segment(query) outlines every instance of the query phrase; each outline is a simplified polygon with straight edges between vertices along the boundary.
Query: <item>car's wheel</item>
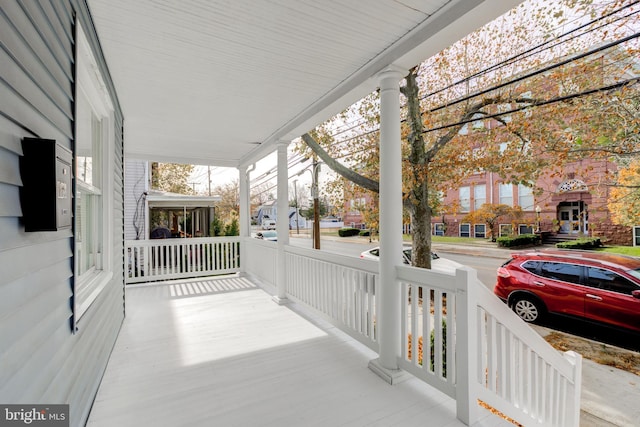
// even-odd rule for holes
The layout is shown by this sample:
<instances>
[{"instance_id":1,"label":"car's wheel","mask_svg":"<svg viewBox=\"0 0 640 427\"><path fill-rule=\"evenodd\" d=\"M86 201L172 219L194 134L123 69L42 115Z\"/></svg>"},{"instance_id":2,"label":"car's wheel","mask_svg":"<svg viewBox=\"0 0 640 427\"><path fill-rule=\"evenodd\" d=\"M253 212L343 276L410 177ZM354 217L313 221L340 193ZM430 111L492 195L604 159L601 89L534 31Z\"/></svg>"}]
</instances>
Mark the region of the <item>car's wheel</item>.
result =
<instances>
[{"instance_id":1,"label":"car's wheel","mask_svg":"<svg viewBox=\"0 0 640 427\"><path fill-rule=\"evenodd\" d=\"M513 311L525 322L532 323L538 322L543 316L545 309L544 305L534 297L523 295L514 296L511 306Z\"/></svg>"}]
</instances>

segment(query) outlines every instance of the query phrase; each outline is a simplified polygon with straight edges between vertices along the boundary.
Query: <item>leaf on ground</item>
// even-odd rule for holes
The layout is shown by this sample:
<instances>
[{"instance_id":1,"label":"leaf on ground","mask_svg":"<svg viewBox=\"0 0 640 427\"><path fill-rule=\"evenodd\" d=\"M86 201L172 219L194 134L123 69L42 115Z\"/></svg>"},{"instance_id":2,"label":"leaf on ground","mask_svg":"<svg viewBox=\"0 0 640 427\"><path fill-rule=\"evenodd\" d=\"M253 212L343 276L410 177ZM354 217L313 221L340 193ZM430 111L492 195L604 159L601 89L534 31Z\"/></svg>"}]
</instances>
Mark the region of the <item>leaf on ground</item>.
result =
<instances>
[{"instance_id":1,"label":"leaf on ground","mask_svg":"<svg viewBox=\"0 0 640 427\"><path fill-rule=\"evenodd\" d=\"M585 358L600 364L617 368L634 374L640 376L640 353L635 352L571 336L566 335L558 332L552 332L544 337L546 341L559 351L574 351L580 354Z\"/></svg>"}]
</instances>

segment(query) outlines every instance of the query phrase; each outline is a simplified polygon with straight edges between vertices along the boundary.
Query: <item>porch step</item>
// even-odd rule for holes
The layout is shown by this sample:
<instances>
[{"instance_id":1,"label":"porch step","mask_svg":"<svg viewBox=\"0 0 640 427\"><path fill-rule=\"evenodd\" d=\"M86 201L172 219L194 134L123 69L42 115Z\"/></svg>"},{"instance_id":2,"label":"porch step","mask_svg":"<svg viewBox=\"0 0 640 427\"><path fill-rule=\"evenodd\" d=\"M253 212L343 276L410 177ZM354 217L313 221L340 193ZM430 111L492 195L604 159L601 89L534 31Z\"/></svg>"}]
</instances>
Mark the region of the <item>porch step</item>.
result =
<instances>
[{"instance_id":1,"label":"porch step","mask_svg":"<svg viewBox=\"0 0 640 427\"><path fill-rule=\"evenodd\" d=\"M543 233L542 238L542 244L555 244L560 242L571 241L578 239L578 235L568 234L552 233L546 234L548 233Z\"/></svg>"}]
</instances>

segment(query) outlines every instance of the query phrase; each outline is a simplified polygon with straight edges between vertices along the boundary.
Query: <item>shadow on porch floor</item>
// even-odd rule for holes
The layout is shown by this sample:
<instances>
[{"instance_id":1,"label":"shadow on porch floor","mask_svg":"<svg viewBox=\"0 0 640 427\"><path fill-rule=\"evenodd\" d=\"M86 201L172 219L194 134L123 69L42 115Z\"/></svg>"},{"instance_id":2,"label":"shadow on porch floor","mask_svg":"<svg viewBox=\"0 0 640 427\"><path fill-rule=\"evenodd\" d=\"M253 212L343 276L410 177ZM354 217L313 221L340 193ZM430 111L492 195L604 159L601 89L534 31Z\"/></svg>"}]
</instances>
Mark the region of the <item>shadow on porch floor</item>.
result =
<instances>
[{"instance_id":1,"label":"shadow on porch floor","mask_svg":"<svg viewBox=\"0 0 640 427\"><path fill-rule=\"evenodd\" d=\"M229 277L127 287L127 315L87 423L89 427L116 426L245 426L249 425L270 426L463 426L455 417L455 401L414 378L391 387L367 368L368 361L377 357L375 353L325 322L309 316L296 305L276 305L268 293L246 278ZM512 425L489 414L480 424L484 426Z\"/></svg>"}]
</instances>

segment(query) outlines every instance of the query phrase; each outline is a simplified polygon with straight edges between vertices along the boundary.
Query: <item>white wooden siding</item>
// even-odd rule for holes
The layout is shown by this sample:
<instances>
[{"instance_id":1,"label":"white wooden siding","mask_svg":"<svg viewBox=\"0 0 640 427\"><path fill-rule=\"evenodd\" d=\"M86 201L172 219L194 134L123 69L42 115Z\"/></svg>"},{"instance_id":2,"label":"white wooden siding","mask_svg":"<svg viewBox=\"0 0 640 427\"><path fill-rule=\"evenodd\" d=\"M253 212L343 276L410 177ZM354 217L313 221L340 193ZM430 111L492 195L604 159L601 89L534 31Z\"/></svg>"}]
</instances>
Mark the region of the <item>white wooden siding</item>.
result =
<instances>
[{"instance_id":1,"label":"white wooden siding","mask_svg":"<svg viewBox=\"0 0 640 427\"><path fill-rule=\"evenodd\" d=\"M145 239L149 231L144 229L145 223L145 212L144 199L141 198L144 192L148 190L146 179L146 161L136 160L125 160L125 167L124 217L124 230L125 240L135 240L137 236L134 224L134 216L137 209L139 214L144 213L137 219L140 229L140 234L139 239ZM143 206L138 206L139 202Z\"/></svg>"},{"instance_id":2,"label":"white wooden siding","mask_svg":"<svg viewBox=\"0 0 640 427\"><path fill-rule=\"evenodd\" d=\"M113 192L105 196L113 199L113 244L111 248L113 279L82 318L77 332L72 331L73 271L73 235L71 230L25 233L19 197L22 181L19 168L22 137L37 137L54 139L66 148L73 148L74 106L74 10L85 29L91 27L84 1L70 0L10 1L0 3L0 148L0 403L70 404L71 426L84 425L124 317L123 254L123 175L122 116L116 101L115 125L116 143L113 148L115 154ZM103 73L107 76L102 58L98 52ZM90 42L94 49L98 44L93 38ZM109 90L113 91L113 85L108 81Z\"/></svg>"}]
</instances>

